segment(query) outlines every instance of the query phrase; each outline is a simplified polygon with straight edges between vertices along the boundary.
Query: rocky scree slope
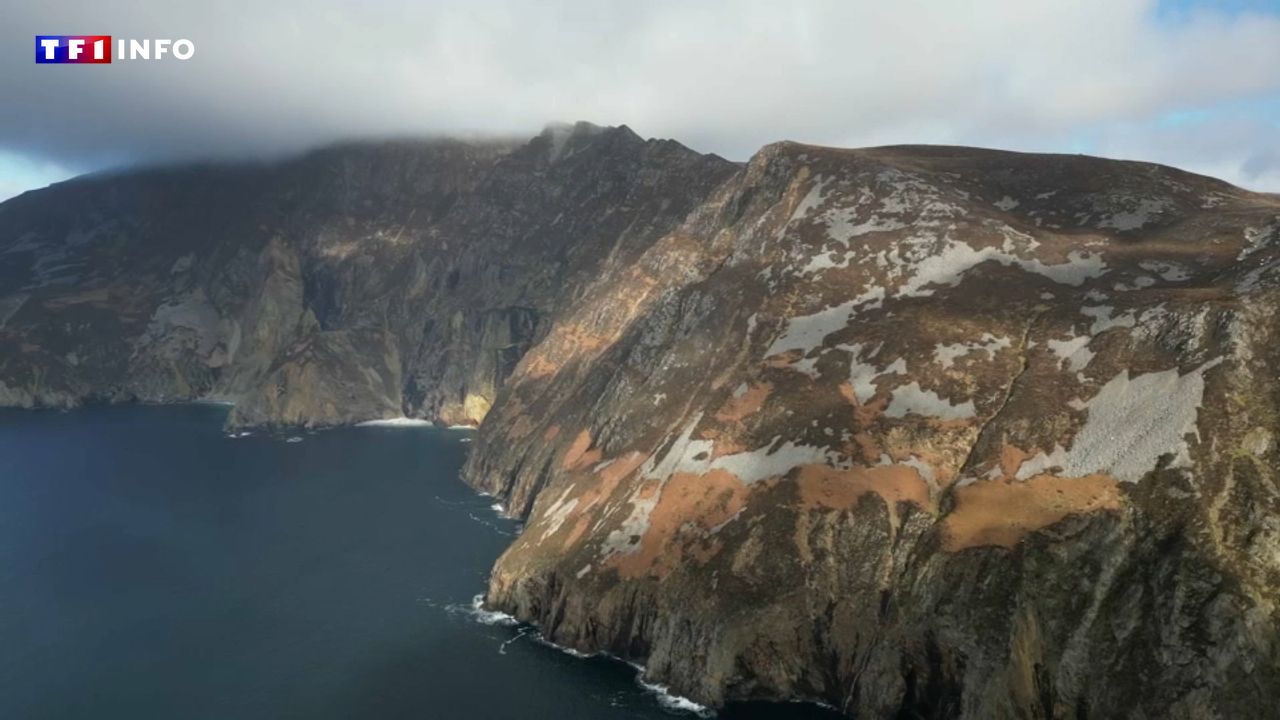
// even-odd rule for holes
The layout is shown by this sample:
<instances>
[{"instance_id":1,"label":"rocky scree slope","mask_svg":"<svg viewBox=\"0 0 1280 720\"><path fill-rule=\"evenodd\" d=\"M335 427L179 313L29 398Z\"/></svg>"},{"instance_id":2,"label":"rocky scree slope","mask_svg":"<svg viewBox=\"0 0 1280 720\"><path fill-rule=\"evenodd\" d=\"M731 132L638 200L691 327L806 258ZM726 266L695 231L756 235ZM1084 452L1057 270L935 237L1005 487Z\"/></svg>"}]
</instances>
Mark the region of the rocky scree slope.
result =
<instances>
[{"instance_id":1,"label":"rocky scree slope","mask_svg":"<svg viewBox=\"0 0 1280 720\"><path fill-rule=\"evenodd\" d=\"M610 266L628 264L684 218L736 166L717 157L698 154L672 141L645 141L628 129L579 125L552 127L528 143L403 142L336 146L284 163L166 169L78 179L0 203L0 405L65 407L91 401L221 399L235 402L231 425L327 425L406 415L453 423L478 424L521 355L544 334L572 291Z\"/></svg>"},{"instance_id":2,"label":"rocky scree slope","mask_svg":"<svg viewBox=\"0 0 1280 720\"><path fill-rule=\"evenodd\" d=\"M1280 201L1213 180L1155 165L955 148L901 147L846 151L784 143L768 147L634 264L609 269L523 358L486 420L465 473L472 484L501 498L527 526L494 568L488 604L538 625L557 644L644 662L650 679L706 704L745 698L818 700L861 718L1243 718L1280 705L1280 453Z\"/></svg>"}]
</instances>

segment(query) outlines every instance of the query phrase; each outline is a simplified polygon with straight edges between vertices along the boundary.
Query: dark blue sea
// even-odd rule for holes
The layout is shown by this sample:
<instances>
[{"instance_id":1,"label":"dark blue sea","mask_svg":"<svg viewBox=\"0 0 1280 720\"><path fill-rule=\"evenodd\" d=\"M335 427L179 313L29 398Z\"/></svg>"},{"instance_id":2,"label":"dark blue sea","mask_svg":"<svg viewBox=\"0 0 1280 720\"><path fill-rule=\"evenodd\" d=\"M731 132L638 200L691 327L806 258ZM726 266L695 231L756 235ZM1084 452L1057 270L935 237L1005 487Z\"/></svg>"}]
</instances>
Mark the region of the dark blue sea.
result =
<instances>
[{"instance_id":1,"label":"dark blue sea","mask_svg":"<svg viewBox=\"0 0 1280 720\"><path fill-rule=\"evenodd\" d=\"M210 406L106 407L72 411L0 411L0 719L197 719L238 720L297 718L545 718L582 719L695 717L671 699L639 685L634 668L613 660L576 658L538 642L532 629L500 623L472 608L494 560L519 530L458 479L470 433L425 427L360 427L318 432L230 437L222 430L227 408ZM780 705L731 707L721 718L818 718L812 707Z\"/></svg>"}]
</instances>

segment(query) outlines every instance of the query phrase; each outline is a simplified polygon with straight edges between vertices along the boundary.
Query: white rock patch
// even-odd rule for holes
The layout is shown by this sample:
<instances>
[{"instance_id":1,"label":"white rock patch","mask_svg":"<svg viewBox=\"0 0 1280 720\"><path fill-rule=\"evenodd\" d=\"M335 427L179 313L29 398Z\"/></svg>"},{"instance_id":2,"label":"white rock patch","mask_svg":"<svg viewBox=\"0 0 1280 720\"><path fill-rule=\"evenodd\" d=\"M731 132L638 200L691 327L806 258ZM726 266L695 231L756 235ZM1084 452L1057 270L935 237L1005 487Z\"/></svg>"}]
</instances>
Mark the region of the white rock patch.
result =
<instances>
[{"instance_id":1,"label":"white rock patch","mask_svg":"<svg viewBox=\"0 0 1280 720\"><path fill-rule=\"evenodd\" d=\"M1105 305L1087 306L1081 308L1080 312L1085 315L1094 318L1090 331L1090 335L1096 335L1107 330L1118 327L1133 328L1136 323L1136 319L1132 312L1128 312L1118 315L1113 315L1114 308Z\"/></svg>"},{"instance_id":2,"label":"white rock patch","mask_svg":"<svg viewBox=\"0 0 1280 720\"><path fill-rule=\"evenodd\" d=\"M1170 208L1169 203L1163 199L1139 199L1132 209L1115 213L1102 219L1098 224L1098 228L1108 228L1123 231L1139 229L1145 226L1156 216L1160 215Z\"/></svg>"},{"instance_id":3,"label":"white rock patch","mask_svg":"<svg viewBox=\"0 0 1280 720\"><path fill-rule=\"evenodd\" d=\"M803 219L812 211L820 206L826 198L825 193L825 189L831 179L817 176L810 190L797 206L790 219L791 221L795 221Z\"/></svg>"},{"instance_id":4,"label":"white rock patch","mask_svg":"<svg viewBox=\"0 0 1280 720\"><path fill-rule=\"evenodd\" d=\"M1237 260L1243 260L1265 248L1275 237L1277 232L1280 232L1280 220L1276 223L1262 228L1247 227L1244 233L1245 243L1237 257Z\"/></svg>"},{"instance_id":5,"label":"white rock patch","mask_svg":"<svg viewBox=\"0 0 1280 720\"><path fill-rule=\"evenodd\" d=\"M917 380L895 389L890 403L885 412L886 417L902 418L910 414L926 417L934 417L944 420L954 420L971 418L977 414L972 400L954 404L931 391L922 389Z\"/></svg>"},{"instance_id":6,"label":"white rock patch","mask_svg":"<svg viewBox=\"0 0 1280 720\"><path fill-rule=\"evenodd\" d=\"M1204 373L1222 361L1209 361L1183 376L1175 369L1130 377L1127 370L1114 377L1084 406L1088 414L1087 420L1075 437L1069 450L1059 447L1049 454L1042 453L1022 464L1017 473L1018 479L1025 479L1058 467L1061 476L1076 477L1104 473L1124 482L1136 482L1152 470L1162 456L1172 456L1169 467L1187 467L1191 462L1186 435L1198 434L1196 423L1204 392Z\"/></svg>"},{"instance_id":7,"label":"white rock patch","mask_svg":"<svg viewBox=\"0 0 1280 720\"><path fill-rule=\"evenodd\" d=\"M875 232L888 232L905 228L907 224L898 219L873 215L865 221L857 221L858 207L848 207L828 211L823 215L823 219L827 226L827 235L830 239L848 247L850 239Z\"/></svg>"},{"instance_id":8,"label":"white rock patch","mask_svg":"<svg viewBox=\"0 0 1280 720\"><path fill-rule=\"evenodd\" d=\"M1091 336L1084 335L1073 337L1067 340L1050 340L1046 343L1050 350L1061 360L1066 362L1068 370L1075 372L1082 370L1094 358L1094 353L1087 348L1091 340Z\"/></svg>"},{"instance_id":9,"label":"white rock patch","mask_svg":"<svg viewBox=\"0 0 1280 720\"><path fill-rule=\"evenodd\" d=\"M1138 264L1142 268L1159 276L1166 281L1175 282L1185 281L1191 277L1190 271L1185 266L1175 263L1160 261L1144 261Z\"/></svg>"},{"instance_id":10,"label":"white rock patch","mask_svg":"<svg viewBox=\"0 0 1280 720\"><path fill-rule=\"evenodd\" d=\"M843 345L839 348L850 352L850 383L858 402L864 404L870 401L877 391L875 381L883 376L894 373L907 374L907 368L904 358L899 358L888 366L882 368L864 361L864 345L860 343L852 343L847 345ZM868 357L875 356L878 352L878 347L865 355Z\"/></svg>"},{"instance_id":11,"label":"white rock patch","mask_svg":"<svg viewBox=\"0 0 1280 720\"><path fill-rule=\"evenodd\" d=\"M677 472L687 472L697 474L705 473L709 463L709 458L714 446L713 440L692 440L693 433L703 414L698 412L692 419L661 460L657 462L652 456L641 466L641 476L647 479L665 480Z\"/></svg>"},{"instance_id":12,"label":"white rock patch","mask_svg":"<svg viewBox=\"0 0 1280 720\"><path fill-rule=\"evenodd\" d=\"M578 503L578 498L566 499L572 488L568 488L549 509L546 515L548 524L547 528L540 537L540 542L558 531L565 521L576 507Z\"/></svg>"},{"instance_id":13,"label":"white rock patch","mask_svg":"<svg viewBox=\"0 0 1280 720\"><path fill-rule=\"evenodd\" d=\"M829 307L812 314L793 317L788 320L784 332L773 342L765 353L767 357L793 350L801 350L806 353L815 348L820 347L827 336L845 328L852 317L853 311L858 301L856 299L835 306Z\"/></svg>"},{"instance_id":14,"label":"white rock patch","mask_svg":"<svg viewBox=\"0 0 1280 720\"><path fill-rule=\"evenodd\" d=\"M720 457L710 464L709 470L724 470L733 474L745 484L749 485L771 477L778 477L786 474L795 468L807 464L828 463L830 451L826 448L796 444L788 440L775 450L769 451L771 446Z\"/></svg>"},{"instance_id":15,"label":"white rock patch","mask_svg":"<svg viewBox=\"0 0 1280 720\"><path fill-rule=\"evenodd\" d=\"M1017 257L1005 249L994 247L974 248L965 243L947 239L947 244L936 254L929 255L914 264L911 275L898 290L898 295L904 297L932 295L933 291L925 288L929 285L955 286L968 270L986 261L994 261L1007 266L1017 266L1027 272L1041 275L1060 284L1077 286L1106 272L1106 265L1101 255L1076 251L1069 254L1065 263L1048 265L1037 259L1025 259ZM910 264L899 261L903 265Z\"/></svg>"},{"instance_id":16,"label":"white rock patch","mask_svg":"<svg viewBox=\"0 0 1280 720\"><path fill-rule=\"evenodd\" d=\"M994 359L996 352L1011 347L1011 340L1006 337L997 337L990 333L985 333L980 341L935 346L934 359L944 368L952 367L956 359L974 352L983 351L987 353L989 359Z\"/></svg>"},{"instance_id":17,"label":"white rock patch","mask_svg":"<svg viewBox=\"0 0 1280 720\"><path fill-rule=\"evenodd\" d=\"M639 499L638 492L631 497L629 501L632 506L632 511L619 527L608 534L602 544L602 557L607 557L614 554L630 554L639 550L640 544L631 542L633 537L643 537L649 529L651 514L658 501L659 493L652 493L649 498Z\"/></svg>"},{"instance_id":18,"label":"white rock patch","mask_svg":"<svg viewBox=\"0 0 1280 720\"><path fill-rule=\"evenodd\" d=\"M819 463L838 464L839 459L834 452L824 447L801 445L789 440L778 445L778 439L766 446L752 450L726 455L713 459L714 442L709 440L691 440L693 431L701 417L700 413L689 424L661 460L656 462L651 458L641 467L641 475L647 479L668 480L674 472L702 475L713 470L723 470L736 476L745 484L751 484L772 477L781 476L802 465Z\"/></svg>"}]
</instances>

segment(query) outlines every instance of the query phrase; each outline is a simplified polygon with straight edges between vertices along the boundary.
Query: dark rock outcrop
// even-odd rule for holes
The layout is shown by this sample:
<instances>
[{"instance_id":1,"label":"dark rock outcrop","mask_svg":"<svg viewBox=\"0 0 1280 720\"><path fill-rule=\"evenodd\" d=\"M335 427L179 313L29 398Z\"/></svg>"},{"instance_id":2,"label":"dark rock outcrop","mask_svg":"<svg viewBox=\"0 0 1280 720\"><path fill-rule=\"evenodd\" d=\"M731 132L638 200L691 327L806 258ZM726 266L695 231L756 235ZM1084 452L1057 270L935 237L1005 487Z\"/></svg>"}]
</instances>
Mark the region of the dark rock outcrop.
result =
<instances>
[{"instance_id":1,"label":"dark rock outcrop","mask_svg":"<svg viewBox=\"0 0 1280 720\"><path fill-rule=\"evenodd\" d=\"M86 401L220 399L235 401L232 424L323 425L406 415L472 425L483 419L503 381L572 295L566 291L610 265L629 263L685 217L735 166L717 157L700 155L671 141L644 141L628 129L580 125L552 127L528 143L432 141L337 146L277 165L186 168L77 179L0 204L0 404L72 406Z\"/></svg>"}]
</instances>

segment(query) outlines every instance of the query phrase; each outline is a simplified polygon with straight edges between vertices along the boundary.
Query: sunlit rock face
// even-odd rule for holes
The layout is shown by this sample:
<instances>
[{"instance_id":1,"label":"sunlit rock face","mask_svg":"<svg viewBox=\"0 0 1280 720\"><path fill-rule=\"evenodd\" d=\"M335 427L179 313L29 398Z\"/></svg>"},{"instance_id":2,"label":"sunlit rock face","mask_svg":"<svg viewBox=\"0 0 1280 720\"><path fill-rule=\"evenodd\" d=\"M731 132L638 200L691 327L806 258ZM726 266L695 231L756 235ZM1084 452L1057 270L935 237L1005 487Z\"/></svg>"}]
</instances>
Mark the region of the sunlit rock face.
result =
<instances>
[{"instance_id":1,"label":"sunlit rock face","mask_svg":"<svg viewBox=\"0 0 1280 720\"><path fill-rule=\"evenodd\" d=\"M72 406L86 401L220 399L235 401L232 424L324 425L406 415L455 424L478 424L523 353L541 337L572 292L608 265L630 263L683 219L736 166L669 141L644 141L626 128L602 128L583 123L549 129L529 142L406 142L337 146L280 164L231 167L196 167L77 179L0 204L0 404Z\"/></svg>"},{"instance_id":2,"label":"sunlit rock face","mask_svg":"<svg viewBox=\"0 0 1280 720\"><path fill-rule=\"evenodd\" d=\"M465 477L527 523L490 578L489 605L540 625L555 643L644 662L649 678L709 705L740 698L813 699L859 717L1251 717L1280 703L1280 449L1280 199L1156 165L930 146L843 151L781 142L739 165L617 128L555 126L529 142L376 144L336 147L277 165L162 170L73 181L0 204L0 404L69 406L88 401L219 399L236 401L231 423L325 425L405 415L480 427Z\"/></svg>"},{"instance_id":3,"label":"sunlit rock face","mask_svg":"<svg viewBox=\"0 0 1280 720\"><path fill-rule=\"evenodd\" d=\"M1242 717L1280 702L1280 513L1276 439L1280 391L1280 201L1165 167L1084 158L921 147L844 151L783 143L769 147L636 262L603 274L523 359L483 425L467 477L528 522L492 574L489 603L542 626L553 641L585 651L602 650L644 662L651 678L706 703L749 697L816 699L861 717Z\"/></svg>"}]
</instances>

